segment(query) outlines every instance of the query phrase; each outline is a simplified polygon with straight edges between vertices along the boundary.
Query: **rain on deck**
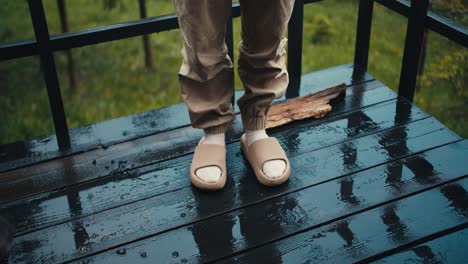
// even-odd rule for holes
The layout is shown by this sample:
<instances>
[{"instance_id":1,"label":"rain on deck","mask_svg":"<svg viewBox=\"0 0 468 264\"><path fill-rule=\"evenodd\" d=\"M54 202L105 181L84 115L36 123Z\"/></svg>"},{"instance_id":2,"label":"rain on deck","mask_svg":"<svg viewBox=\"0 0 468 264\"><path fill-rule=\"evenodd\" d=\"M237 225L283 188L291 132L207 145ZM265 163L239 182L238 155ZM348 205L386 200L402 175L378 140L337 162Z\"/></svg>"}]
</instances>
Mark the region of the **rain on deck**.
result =
<instances>
[{"instance_id":1,"label":"rain on deck","mask_svg":"<svg viewBox=\"0 0 468 264\"><path fill-rule=\"evenodd\" d=\"M302 75L300 94L307 94L340 82L347 83L346 97L334 105L332 112L320 119L307 119L269 130L268 134L277 138L290 158L292 171L289 181L283 185L271 188L260 184L240 152L239 137L243 131L237 106L235 121L227 133L227 158L228 180L224 189L216 192L203 192L191 186L188 172L194 148L202 132L190 127L184 104L180 104L140 114L107 121L71 131L81 148L65 155L54 149L56 145L52 136L32 141L27 144L5 146L1 149L0 178L0 214L14 224L16 230L7 261L13 263L46 263L67 262L90 263L304 263L344 263L359 262L400 263L406 261L461 263L468 255L464 246L468 241L468 179L468 143L431 116L395 93L385 85L368 74L359 82L352 82L352 63ZM100 148L87 148L83 142L100 142Z\"/></svg>"}]
</instances>

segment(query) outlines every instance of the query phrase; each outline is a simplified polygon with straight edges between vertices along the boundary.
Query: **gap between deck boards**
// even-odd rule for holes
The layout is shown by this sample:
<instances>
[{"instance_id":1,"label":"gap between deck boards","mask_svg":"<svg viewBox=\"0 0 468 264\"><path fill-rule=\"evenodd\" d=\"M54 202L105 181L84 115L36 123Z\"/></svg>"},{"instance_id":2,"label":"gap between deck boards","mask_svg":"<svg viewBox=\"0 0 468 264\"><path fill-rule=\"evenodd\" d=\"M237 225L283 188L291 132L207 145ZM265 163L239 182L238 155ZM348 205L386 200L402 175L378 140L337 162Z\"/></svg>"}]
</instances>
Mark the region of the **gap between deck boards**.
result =
<instances>
[{"instance_id":1,"label":"gap between deck boards","mask_svg":"<svg viewBox=\"0 0 468 264\"><path fill-rule=\"evenodd\" d=\"M417 108L411 106L408 102L392 100L363 109L349 113L345 116L339 115L315 126L311 127L306 124L294 126L298 137L302 134L309 135L312 139L302 151L310 152L337 145L343 142L375 134L430 117ZM69 193L77 193L84 192L88 189L96 189L97 186L106 185L105 182L99 181L97 183L89 182L60 189L43 194L25 198L0 205L1 212L15 211L18 233L23 234L26 223L23 227L20 215L25 215L35 207L42 207L41 219L45 219L47 209L53 205L46 206L47 200L55 200L61 197L69 197ZM167 162L159 163L146 169L147 172L138 171L135 175L125 174L107 179L111 183L120 182L130 182L119 184L128 189L136 189L148 192L148 187L128 184L140 178L144 179L146 173L154 174L166 168L179 167L185 171L190 163L190 156L186 156ZM134 193L128 198L122 199L118 202L113 202L111 207L103 207L97 204L85 206L87 208L93 208L93 213L95 213L135 202L139 200L146 199L190 187L190 182L184 177L180 177L182 185L178 185L172 182L170 186L165 186L163 179L159 179L159 185L163 187L163 191L155 193L157 184L152 182L145 182L145 185L151 185L152 194L140 196ZM389 112L394 111L398 104L408 105L413 109L407 119L399 122L385 116ZM28 224L29 232L62 222L57 220L47 224L42 220L42 226L37 221L34 225ZM118 200L122 193L115 193L116 197L103 197L103 194L93 194L92 202L101 197L101 201ZM61 215L69 215L66 210L60 214L54 209L55 216L48 215L47 219L56 219ZM283 138L289 133L287 129L285 133L278 132L275 136L279 137L280 142L284 142ZM90 214L90 212L81 211L80 215L76 215L72 218L67 218L67 221ZM100 187L94 193L109 193L106 189ZM230 153L233 146L229 142L228 147ZM363 121L367 126L360 125ZM294 156L301 154L296 151ZM29 206L19 206L25 203ZM345 122L352 122L351 126ZM355 123L351 120L360 120ZM322 131L330 131L323 134ZM16 208L11 210L7 208Z\"/></svg>"},{"instance_id":2,"label":"gap between deck boards","mask_svg":"<svg viewBox=\"0 0 468 264\"><path fill-rule=\"evenodd\" d=\"M16 197L20 196L24 197L50 191L100 178L122 173L138 170L146 166L193 153L193 149L196 141L201 136L201 132L188 128L159 134L116 145L104 150L96 150L76 155L72 157L55 160L0 174L0 204L13 200L6 196L12 186L19 187L15 192ZM379 82L376 81L351 87L345 100L325 119L314 120L305 122L305 124L318 125L335 116L342 116L347 113L372 106L396 98L394 92L384 86ZM235 121L227 134L227 143L237 142L242 130L238 115ZM40 190L35 191L32 187L37 186L37 182L41 182Z\"/></svg>"},{"instance_id":3,"label":"gap between deck boards","mask_svg":"<svg viewBox=\"0 0 468 264\"><path fill-rule=\"evenodd\" d=\"M312 137L312 141L307 143L307 148L303 148L301 153L296 152L289 156L292 158L302 153L316 151L325 148L334 146L346 141L360 138L374 134L383 132L390 129L424 119L429 118L429 116L415 107L412 111L412 115L408 117L408 120L397 123L393 120L382 116L396 108L398 104L410 104L405 101L390 101L362 110L350 113L344 117L339 115L323 123L313 127L309 127L305 124L298 126L294 128L299 137L301 133ZM23 229L28 226L30 232L55 224L61 223L65 219L68 221L83 216L121 206L135 202L139 200L163 195L169 192L178 191L184 188L189 188L190 184L184 176L179 179L183 185L178 186L173 183L169 186L165 186L164 180L159 180L159 185L163 187L163 191L156 193L154 191L158 185L150 182L152 195L137 192L138 195L134 194L119 202L113 202L111 207L104 207L98 204L86 205L85 208L93 208L93 212L86 212L82 210L80 214L60 220L59 215L69 215L66 210L61 213L55 210L54 215L50 215L46 218L45 210L53 205L47 205L47 200L55 200L61 197L69 197L71 193L86 193L86 189L93 189L98 194L94 194L92 200L95 201L102 195L101 201L116 200L123 195L120 193L115 193L116 197L103 197L102 193L107 193L109 192L101 187L95 189L103 184L106 188L105 182L99 181L99 185L93 184L85 183L62 189L42 195L38 195L7 203L2 205L3 212L14 211L17 224L17 231L19 235L26 231ZM116 183L117 178L127 190L137 188L149 191L143 186L124 184L124 182L133 182L140 178L145 178L146 173L141 171L135 175L124 174L119 177L115 176L107 181L113 182L113 187L119 187ZM169 164L160 163L155 167L150 166L146 171L151 174L161 171L161 168L183 167L185 171L191 160L184 157L180 161L180 158L169 161ZM40 217L43 221L32 224L23 224L21 215L28 215L28 219L40 216L30 215L26 212L32 211L35 206L42 208ZM340 131L345 129L343 120L358 120L363 120L347 128L355 132L350 132ZM341 126L340 130L334 133L322 133L324 131L332 129L336 130ZM55 219L55 220L44 225L45 219ZM361 122L367 123L367 128L361 127ZM282 143L284 135L278 134ZM359 127L359 134L354 130ZM370 125L370 119L375 124ZM27 206L20 206L23 204L27 204ZM231 150L232 146L227 146ZM338 127L334 124L340 124ZM232 163L227 166L231 167ZM311 134L314 130L315 134Z\"/></svg>"},{"instance_id":4,"label":"gap between deck boards","mask_svg":"<svg viewBox=\"0 0 468 264\"><path fill-rule=\"evenodd\" d=\"M70 129L71 142L72 146L69 150L63 151L58 150L55 134L51 134L30 140L0 145L0 172L6 172L11 170L33 165L44 161L67 157L76 154L93 150L99 148L104 148L120 143L131 141L136 139L185 127L190 125L188 114L186 107L182 102L174 105L128 116L113 119L82 127ZM361 80L353 81L352 75L354 66L351 62L347 64L341 65L306 74L301 77L300 95L306 94L343 82L350 86L374 80L374 78L366 72ZM236 114L240 113L237 104L233 106ZM243 91L236 91L236 99L242 95ZM275 101L283 100L285 98L281 98Z\"/></svg>"},{"instance_id":5,"label":"gap between deck boards","mask_svg":"<svg viewBox=\"0 0 468 264\"><path fill-rule=\"evenodd\" d=\"M415 244L408 244L407 247L391 254L381 259L374 262L379 264L388 263L462 263L468 259L468 253L466 250L466 245L468 245L468 228L463 229L447 235L436 238L431 238L430 240Z\"/></svg>"},{"instance_id":6,"label":"gap between deck boards","mask_svg":"<svg viewBox=\"0 0 468 264\"><path fill-rule=\"evenodd\" d=\"M355 169L349 168L352 170L346 172L345 175L359 171L365 170L367 168L374 167L383 162L384 163L389 162L398 158L401 158L401 156L397 156L400 155L407 156L415 153L411 151L405 155L405 151L402 153L395 156L390 155L390 157L385 158L385 162L384 160L377 161L371 161L367 160L368 156L366 156L366 159L362 160L363 161L359 163L366 162L369 164L365 165L360 165L363 167L359 169ZM418 133L422 133L422 137L426 139L428 145L429 141L431 144L430 146L434 147L436 144L437 139L440 139L445 137L446 136L442 136L446 132L444 132L439 136L434 135L428 136L427 132L424 132L424 129ZM404 130L402 130L402 128L394 128L395 132L390 131L386 133L384 132L381 134L387 134L387 136L385 137L380 136L376 137L374 135L375 140L384 140L384 141L381 142L384 143L386 137L388 141L393 139L392 135L395 133L399 134L401 132L396 132L398 131L406 131L406 127ZM411 139L413 137L408 137L407 139L405 136L404 145L410 144L405 148L409 148L409 147L413 148L415 146L421 147L424 149L421 145L419 141L418 137ZM257 189L257 186L253 184L254 179L250 176L249 181L252 181L251 183L244 183L240 186L242 186L245 188L254 188L248 192L251 193L256 194L255 190L261 192L266 190L261 189ZM366 141L363 141L358 139L353 141L362 141L361 143L357 143L353 144L357 147L365 148L366 144L361 144L365 142ZM105 217L102 219L109 219L105 221L108 221L112 219L119 219L121 218L117 216L113 217L106 216L106 217L102 216ZM409 126L411 126L418 130L423 129L420 127L422 126L417 124L413 125L409 124ZM335 179L338 177L334 176L330 177L331 175L326 178L323 178L328 180ZM51 229L52 234L58 234L63 233L58 230L52 231ZM389 150L393 148L393 144L395 144L390 141L384 144L391 144L388 146L391 146ZM316 169L319 171L328 171L324 168L320 169ZM323 156L327 157L326 153L325 155L315 154L321 157ZM125 239L132 239L127 234ZM144 200L142 204L148 203L148 200ZM306 157L305 163L306 162L305 164L309 164ZM441 130L432 130L435 131L444 131L445 129ZM307 153L303 153L305 154L300 154L305 157ZM276 189L276 191L280 191L281 194L281 189ZM397 151L396 153L398 153L397 148L396 149L392 151ZM259 202L260 200L257 200L254 204ZM140 238L144 234L139 234ZM430 122L434 122L436 120L431 119L432 121ZM293 189L294 193L297 189L297 186L296 189ZM428 125L433 126L429 122ZM440 132L436 132L436 134L440 134ZM146 209L152 208L154 207L152 206ZM83 222L83 226L84 226L86 222ZM399 146L398 149L401 149L401 146ZM373 162L375 162L378 164L373 164ZM283 190L283 192L281 195L285 194ZM329 155L335 151L332 151L328 156ZM444 127L440 125L442 129ZM318 162L321 164L324 162ZM232 195L228 195L231 197L232 199ZM142 205L143 204L138 205L141 207ZM223 210L223 213L227 211ZM409 132L411 130L408 130L408 134ZM377 151L374 155L378 153ZM262 203L264 201L262 200L261 200ZM372 137L372 135L368 137ZM233 210L237 210L239 209L235 209ZM93 216L94 220L95 216ZM424 121L423 119L421 122ZM456 135L451 134L454 136ZM456 138L455 136L454 141ZM274 197L276 196L271 196ZM105 244L107 243L102 243Z\"/></svg>"},{"instance_id":7,"label":"gap between deck boards","mask_svg":"<svg viewBox=\"0 0 468 264\"><path fill-rule=\"evenodd\" d=\"M225 249L210 250L207 248L229 241L233 241L231 246L236 249L236 253L252 249L294 236L301 233L352 217L358 217L362 213L397 202L405 203L406 198L411 199L435 188L443 187L466 178L466 175L460 177L459 173L466 172L466 168L459 168L454 171L450 171L457 162L464 159L458 154L467 148L466 142L460 142L440 147L448 154L446 150L458 145L458 150L450 154L445 160L457 158L449 164L438 164L437 148L425 155L411 156L401 163L409 166L419 164L418 159L428 159L438 165L434 169L435 175L423 174L414 176L414 180L409 181L405 187L401 186L402 192L390 199L385 199L385 194L380 193L382 189L371 189L372 185L380 184L385 178L377 181L384 166L372 169L367 169L359 173L350 175L342 180L346 182L368 183L367 189L355 189L357 199L362 199L364 204L349 211L341 211L353 202L344 200L338 208L333 207L338 198L334 197L334 192L326 191L329 187L334 185L339 186L344 183L338 179L272 198L259 204L250 205L236 210L217 215L199 222L195 222L189 225L113 248L89 258L94 261L101 260L123 262L138 258L138 252L147 252L161 260L168 260L172 259L171 253L177 251L179 259L186 257L188 261L196 259L203 262L216 260L215 255L226 254ZM247 222L243 224L244 234L229 240L226 235L233 235L233 231L238 224L239 217ZM175 244L170 241L189 241L191 236L201 236L196 239L196 244ZM302 209L296 209L296 215L290 211L298 205L288 205L293 196L297 203L301 202ZM201 246L204 250L198 257L188 256L189 252L197 253ZM126 249L125 256L115 253L120 249ZM411 175L405 175L404 181L410 180ZM242 240L244 236L248 237L249 241ZM448 196L456 200L460 198ZM273 227L281 227L280 231ZM332 211L325 214L325 210ZM171 245L169 248L162 245ZM413 183L417 186L410 187ZM323 212L315 217L318 212ZM221 237L218 242L217 236ZM390 194L393 190L388 190Z\"/></svg>"},{"instance_id":8,"label":"gap between deck boards","mask_svg":"<svg viewBox=\"0 0 468 264\"><path fill-rule=\"evenodd\" d=\"M281 239L273 241L236 256L229 257L218 263L243 263L263 257L280 258L288 263L299 263L311 259L324 263L341 263L361 261L365 263L376 260L408 247L463 229L468 225L468 215L456 211L459 206L461 210L467 210L467 204L453 204L453 199L466 199L463 194L453 197L446 193L460 189L466 190L468 186L468 180L464 178L437 187L401 200L392 202L349 217L344 218L317 228L310 228L294 235ZM433 210L420 210L429 201ZM329 240L336 237L341 243L333 243Z\"/></svg>"}]
</instances>

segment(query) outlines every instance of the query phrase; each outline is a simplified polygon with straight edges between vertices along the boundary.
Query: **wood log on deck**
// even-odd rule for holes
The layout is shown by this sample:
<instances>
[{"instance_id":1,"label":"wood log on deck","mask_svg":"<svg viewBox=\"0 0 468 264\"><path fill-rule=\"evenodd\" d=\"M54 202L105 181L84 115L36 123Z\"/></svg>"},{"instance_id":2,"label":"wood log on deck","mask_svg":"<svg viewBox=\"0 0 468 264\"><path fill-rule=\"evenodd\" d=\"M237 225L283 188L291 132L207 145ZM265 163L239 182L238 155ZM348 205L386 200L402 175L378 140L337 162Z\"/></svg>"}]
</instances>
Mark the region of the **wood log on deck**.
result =
<instances>
[{"instance_id":1,"label":"wood log on deck","mask_svg":"<svg viewBox=\"0 0 468 264\"><path fill-rule=\"evenodd\" d=\"M346 90L346 83L341 83L341 84L333 86L317 92L289 99L283 102L272 105L268 115L268 121L267 128L277 127L291 122L308 118L315 118L317 119L322 117L332 110L332 105L344 97Z\"/></svg>"}]
</instances>

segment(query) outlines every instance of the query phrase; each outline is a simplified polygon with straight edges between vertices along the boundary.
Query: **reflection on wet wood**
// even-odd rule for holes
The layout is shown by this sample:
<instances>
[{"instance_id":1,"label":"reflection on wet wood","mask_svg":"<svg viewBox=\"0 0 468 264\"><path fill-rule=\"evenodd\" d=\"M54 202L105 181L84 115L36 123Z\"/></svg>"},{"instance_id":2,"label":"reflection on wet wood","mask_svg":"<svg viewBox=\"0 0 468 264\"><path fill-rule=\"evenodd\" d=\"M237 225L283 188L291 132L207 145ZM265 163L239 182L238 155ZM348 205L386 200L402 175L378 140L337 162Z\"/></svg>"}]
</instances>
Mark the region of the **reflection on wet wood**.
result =
<instances>
[{"instance_id":1,"label":"reflection on wet wood","mask_svg":"<svg viewBox=\"0 0 468 264\"><path fill-rule=\"evenodd\" d=\"M146 239L133 243L91 258L95 263L117 261L121 259L128 261L134 258L140 252L148 252L150 258L156 258L164 263L172 261L171 252L179 252L178 260L192 262L208 262L276 240L331 222L338 221L344 217L359 214L362 210L387 203L456 180L466 170L462 168L454 169L454 165L465 159L459 156L467 144L454 144L457 146L447 146L399 161L388 163L384 165L317 185L295 192L279 196L277 192L267 195L275 195L276 197L251 206L247 206L233 212L220 215ZM199 215L205 212L212 212L213 209L205 207L217 207L218 202L209 202L210 195L195 194L196 204L193 205ZM256 196L246 181L237 192L243 197ZM126 249L126 257L115 254L118 249ZM188 241L182 246L172 241ZM447 155L443 160L439 160L439 153ZM220 204L228 202L228 197L221 200ZM286 263L304 263L304 261L291 261ZM228 242L223 248L216 246ZM262 259L249 259L256 263ZM240 234L232 230L241 230ZM279 263L267 261L262 263ZM336 244L342 244L337 239Z\"/></svg>"},{"instance_id":2,"label":"reflection on wet wood","mask_svg":"<svg viewBox=\"0 0 468 264\"><path fill-rule=\"evenodd\" d=\"M314 118L318 119L323 117L332 110L332 102L336 103L338 99L343 98L346 93L346 83L341 83L341 84L330 87L318 92L313 93L293 98L277 104L272 105L269 112L267 128L270 128L284 125L290 122L310 118Z\"/></svg>"},{"instance_id":3,"label":"reflection on wet wood","mask_svg":"<svg viewBox=\"0 0 468 264\"><path fill-rule=\"evenodd\" d=\"M468 227L459 231L455 231L454 233L431 240L426 243L417 245L379 260L373 263L385 264L383 263L465 263L468 259L468 254L466 247L468 244Z\"/></svg>"},{"instance_id":4,"label":"reflection on wet wood","mask_svg":"<svg viewBox=\"0 0 468 264\"><path fill-rule=\"evenodd\" d=\"M275 189L262 188L250 170L246 171L240 155L227 166L231 176L227 189L232 191L219 192L214 196L209 194L200 196L208 198L200 202L196 202L198 192L190 188L186 193L172 192L165 196L160 196L93 214L73 221L43 229L17 237L12 247L15 257L19 259L23 258L25 253L36 252L43 260L53 257L59 261L67 261L108 247L112 247L129 240L134 240L149 234L156 234L183 225L186 221L191 222L210 215L229 211L271 197L293 191L341 176L360 171L364 169L410 155L434 146L446 144L460 139L444 129L442 125L432 118L428 118L386 131L311 152L300 152L301 147L307 148L307 144L303 145L291 144L287 153L296 148L300 155L289 155L292 165L295 169L295 175L287 184ZM78 246L61 244L60 240L53 239L59 233L63 239L72 239L75 235L74 229L69 229L71 224L78 226L88 234L87 244ZM29 245L31 241L48 240L48 244L41 244L33 248L22 248L21 245ZM203 204L209 205L209 210L200 216L196 210ZM241 179L233 186L232 181L233 177ZM181 178L185 178L187 170L182 170ZM241 200L231 199L240 193ZM195 202L190 208L186 207L195 201ZM346 158L355 156L354 160ZM100 240L104 236L108 237L104 240Z\"/></svg>"},{"instance_id":5,"label":"reflection on wet wood","mask_svg":"<svg viewBox=\"0 0 468 264\"><path fill-rule=\"evenodd\" d=\"M434 236L440 236L468 226L468 198L465 193L468 186L468 180L464 179L394 202L366 211L354 216L342 219L319 228L296 235L264 246L221 262L222 263L251 263L256 260L262 260L268 263L304 263L308 262L329 263L353 263L359 261L366 263L375 260L375 256L405 245L419 239ZM430 210L423 210L420 206L430 204ZM461 199L463 204L454 203L457 199ZM459 189L466 190L460 194Z\"/></svg>"},{"instance_id":6,"label":"reflection on wet wood","mask_svg":"<svg viewBox=\"0 0 468 264\"><path fill-rule=\"evenodd\" d=\"M157 134L108 147L77 154L66 158L54 160L11 171L0 173L0 204L17 199L21 197L43 193L66 186L125 173L134 174L135 169L143 172L152 164L188 154L193 153L196 143L202 135L201 131L188 127L184 127L179 129ZM341 115L382 102L394 99L397 95L378 81L370 82L349 87L345 99L335 105L333 109L326 118ZM227 132L226 139L227 143L237 141L243 131L239 115ZM70 169L65 164L72 164L73 172L80 177L69 177ZM317 122L325 122L325 120L317 120ZM395 108L391 111L395 113Z\"/></svg>"},{"instance_id":7,"label":"reflection on wet wood","mask_svg":"<svg viewBox=\"0 0 468 264\"><path fill-rule=\"evenodd\" d=\"M364 83L350 85L342 99L333 102L333 109L321 119L307 118L268 128L269 135L277 138L290 159L293 170L288 183L274 188L268 188L258 183L251 169L240 153L238 137L244 132L238 115L227 133L227 163L229 174L226 186L222 191L208 193L193 188L187 175L194 148L202 133L186 126L96 149L0 173L0 215L16 226L8 262L28 263L76 261L86 263L197 263L214 261L259 263L335 262L419 260L413 256L445 262L432 255L445 254L449 263L461 254L461 250L448 254L442 246L460 239L468 223L467 177L468 173L468 141L463 140L432 117L396 94L380 82L369 77ZM352 64L304 76L300 93L310 94L340 81L349 83Z\"/></svg>"},{"instance_id":8,"label":"reflection on wet wood","mask_svg":"<svg viewBox=\"0 0 468 264\"><path fill-rule=\"evenodd\" d=\"M71 186L39 196L35 196L17 201L8 203L3 205L4 211L14 217L17 227L17 235L21 234L83 216L92 212L98 212L109 208L126 204L142 199L156 196L190 187L190 181L184 176L191 160L191 156L183 156L181 157L116 174L111 177L106 177L98 181L90 181L83 184ZM291 140L290 134L293 130L278 131L274 133L286 150L290 157L328 147L345 141L349 141L358 136L361 137L380 132L386 129L423 119L429 116L417 108L410 108L411 114L407 115L407 119L397 118L399 114L396 110L399 104L412 106L406 101L391 100L371 107L343 115L339 115L324 122L315 125L303 124L294 128L294 140ZM55 201L66 197L68 193L84 193L93 199L83 199L81 202L83 206L82 214L70 214L69 208L55 206ZM231 177L237 179L236 175L243 170L244 164L239 158L239 144L228 144L228 165ZM301 146L295 146L294 142L301 142ZM33 209L38 207L43 209L39 211ZM133 190L130 195L127 190ZM394 115L389 115L392 111L394 111ZM22 205L19 210L18 205ZM33 218L38 220L31 221Z\"/></svg>"},{"instance_id":9,"label":"reflection on wet wood","mask_svg":"<svg viewBox=\"0 0 468 264\"><path fill-rule=\"evenodd\" d=\"M0 146L0 172L4 172L17 168L32 165L66 155L105 148L115 144L152 135L156 133L161 133L182 127L189 126L190 122L186 106L182 103L137 114L113 119L83 127L70 129L71 147L69 151L65 152L58 150L56 138L54 134L49 135L26 141L17 142ZM303 74L301 82L301 95L310 93L340 82L344 82L348 85L356 85L374 80L373 77L366 73L360 81L353 80L352 76L353 70L353 64L345 64L314 72ZM242 95L243 91L236 91L236 99ZM235 112L240 113L237 103L234 107Z\"/></svg>"}]
</instances>

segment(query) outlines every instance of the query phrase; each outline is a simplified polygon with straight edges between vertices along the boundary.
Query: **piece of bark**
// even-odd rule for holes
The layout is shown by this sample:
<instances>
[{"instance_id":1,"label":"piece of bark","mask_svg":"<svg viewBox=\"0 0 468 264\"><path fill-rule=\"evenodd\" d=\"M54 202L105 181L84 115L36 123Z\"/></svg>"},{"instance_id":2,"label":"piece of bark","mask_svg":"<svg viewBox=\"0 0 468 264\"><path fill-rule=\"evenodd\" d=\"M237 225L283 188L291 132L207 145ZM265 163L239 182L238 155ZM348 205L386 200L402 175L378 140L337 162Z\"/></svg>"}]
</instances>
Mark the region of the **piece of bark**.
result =
<instances>
[{"instance_id":1,"label":"piece of bark","mask_svg":"<svg viewBox=\"0 0 468 264\"><path fill-rule=\"evenodd\" d=\"M346 92L346 83L341 83L341 84L327 88L321 91L286 100L286 101L272 105L268 115L268 121L267 128L277 127L293 121L309 118L315 118L317 119L322 117L332 110L332 103L335 103L338 99L343 98Z\"/></svg>"}]
</instances>

